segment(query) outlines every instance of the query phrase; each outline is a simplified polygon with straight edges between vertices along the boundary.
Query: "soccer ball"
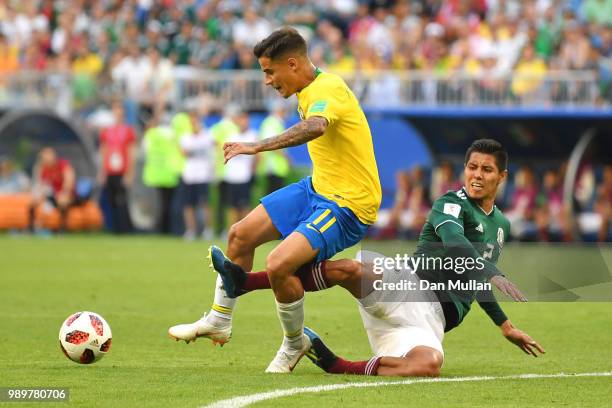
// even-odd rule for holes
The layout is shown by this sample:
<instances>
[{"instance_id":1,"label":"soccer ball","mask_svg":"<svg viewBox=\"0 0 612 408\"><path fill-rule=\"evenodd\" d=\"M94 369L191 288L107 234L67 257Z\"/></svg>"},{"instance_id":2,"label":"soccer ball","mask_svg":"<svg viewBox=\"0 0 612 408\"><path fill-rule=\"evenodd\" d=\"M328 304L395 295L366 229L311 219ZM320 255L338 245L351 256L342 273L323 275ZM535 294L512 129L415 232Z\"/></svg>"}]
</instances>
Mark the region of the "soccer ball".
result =
<instances>
[{"instance_id":1,"label":"soccer ball","mask_svg":"<svg viewBox=\"0 0 612 408\"><path fill-rule=\"evenodd\" d=\"M92 312L84 311L72 314L65 320L60 329L59 334L60 347L65 355L71 360L77 363L84 364L91 364L101 359L110 350L112 334L110 327L106 321L99 315Z\"/></svg>"}]
</instances>

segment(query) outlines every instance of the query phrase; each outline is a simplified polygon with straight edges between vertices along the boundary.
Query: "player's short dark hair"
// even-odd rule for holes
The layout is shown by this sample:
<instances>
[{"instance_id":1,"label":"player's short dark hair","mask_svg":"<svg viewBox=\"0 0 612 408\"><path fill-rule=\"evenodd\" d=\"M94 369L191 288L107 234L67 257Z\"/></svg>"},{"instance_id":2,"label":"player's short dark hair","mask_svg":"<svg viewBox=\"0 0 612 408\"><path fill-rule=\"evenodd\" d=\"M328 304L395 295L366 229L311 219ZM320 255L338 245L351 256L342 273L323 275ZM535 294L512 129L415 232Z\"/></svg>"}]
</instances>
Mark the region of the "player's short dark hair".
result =
<instances>
[{"instance_id":1,"label":"player's short dark hair","mask_svg":"<svg viewBox=\"0 0 612 408\"><path fill-rule=\"evenodd\" d=\"M497 141L493 139L478 139L473 142L466 152L464 164L468 165L467 164L469 160L472 153L475 152L493 155L495 158L496 164L500 172L506 170L508 165L508 155L506 151L502 145Z\"/></svg>"},{"instance_id":2,"label":"player's short dark hair","mask_svg":"<svg viewBox=\"0 0 612 408\"><path fill-rule=\"evenodd\" d=\"M307 51L307 47L305 39L294 28L288 27L284 27L275 31L255 45L253 51L256 58L266 57L272 60L290 53L294 53L302 55L306 55Z\"/></svg>"}]
</instances>

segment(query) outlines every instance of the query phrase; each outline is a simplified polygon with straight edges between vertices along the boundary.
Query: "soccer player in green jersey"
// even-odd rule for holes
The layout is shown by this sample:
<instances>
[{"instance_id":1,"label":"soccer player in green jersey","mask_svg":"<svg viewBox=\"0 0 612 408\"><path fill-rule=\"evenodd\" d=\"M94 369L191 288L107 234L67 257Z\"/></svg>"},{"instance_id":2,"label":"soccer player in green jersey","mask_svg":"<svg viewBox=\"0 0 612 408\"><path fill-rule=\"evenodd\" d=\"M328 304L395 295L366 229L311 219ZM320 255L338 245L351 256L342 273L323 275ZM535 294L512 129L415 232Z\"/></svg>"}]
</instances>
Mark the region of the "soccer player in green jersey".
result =
<instances>
[{"instance_id":1,"label":"soccer player in green jersey","mask_svg":"<svg viewBox=\"0 0 612 408\"><path fill-rule=\"evenodd\" d=\"M527 334L513 326L496 301L487 285L492 284L516 301L526 300L515 285L505 278L495 266L509 232L509 222L493 203L499 186L507 177L507 153L497 141L488 139L474 141L467 151L465 158L465 186L458 191L451 191L436 200L420 235L416 252L409 267L385 267L383 272L375 270L388 261L395 265L394 260L375 253L360 252L359 261L347 260L329 261L313 266L318 272L318 278L328 287L339 283L359 300L359 309L375 356L366 361L347 361L332 353L315 332L307 328L305 332L313 344L307 355L313 362L328 373L400 376L438 376L443 363L442 341L444 333L459 325L470 309L471 304L475 299L500 329L503 335L527 354L537 356L537 352L544 353L543 348ZM442 265L442 260L454 264L453 271ZM401 291L389 290L395 287L409 288Z\"/></svg>"}]
</instances>

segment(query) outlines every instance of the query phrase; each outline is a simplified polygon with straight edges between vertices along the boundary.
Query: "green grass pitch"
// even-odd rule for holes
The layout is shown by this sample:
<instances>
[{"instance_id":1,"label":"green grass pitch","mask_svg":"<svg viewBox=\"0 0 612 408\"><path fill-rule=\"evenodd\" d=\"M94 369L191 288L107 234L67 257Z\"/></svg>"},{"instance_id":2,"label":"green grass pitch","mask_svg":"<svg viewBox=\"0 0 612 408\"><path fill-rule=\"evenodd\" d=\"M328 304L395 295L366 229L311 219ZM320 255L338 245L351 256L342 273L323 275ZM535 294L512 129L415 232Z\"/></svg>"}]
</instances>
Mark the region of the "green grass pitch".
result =
<instances>
[{"instance_id":1,"label":"green grass pitch","mask_svg":"<svg viewBox=\"0 0 612 408\"><path fill-rule=\"evenodd\" d=\"M152 237L68 236L46 240L0 235L0 387L70 387L70 406L97 407L200 407L219 400L273 390L329 384L391 380L387 378L325 375L305 358L291 375L265 375L263 371L279 346L282 337L271 292L263 291L241 298L235 311L233 340L221 349L203 338L189 345L172 341L167 335L168 326L197 319L211 305L214 275L205 261L207 244ZM524 304L502 304L514 323L543 344L548 354L539 358L528 357L505 339L476 305L464 323L446 336L443 377L504 376L529 373L546 374L612 371L612 303L556 303L535 302ZM566 406L597 407L610 405L612 377L576 377L409 384L302 394L261 402L255 406L328 406L357 407L372 406L467 407ZM339 287L306 296L306 324L318 331L334 351L351 359L368 359L371 353L354 300ZM113 343L109 354L95 365L81 366L66 359L59 349L57 337L61 323L72 311L92 310L104 316L113 329ZM554 251L545 246L506 245L501 268L535 255L554 256ZM260 269L272 244L258 250L255 268ZM602 249L603 257L610 266L612 248ZM39 407L47 404L33 403L17 405ZM354 255L355 248L342 255ZM406 247L411 249L415 243L407 242Z\"/></svg>"}]
</instances>

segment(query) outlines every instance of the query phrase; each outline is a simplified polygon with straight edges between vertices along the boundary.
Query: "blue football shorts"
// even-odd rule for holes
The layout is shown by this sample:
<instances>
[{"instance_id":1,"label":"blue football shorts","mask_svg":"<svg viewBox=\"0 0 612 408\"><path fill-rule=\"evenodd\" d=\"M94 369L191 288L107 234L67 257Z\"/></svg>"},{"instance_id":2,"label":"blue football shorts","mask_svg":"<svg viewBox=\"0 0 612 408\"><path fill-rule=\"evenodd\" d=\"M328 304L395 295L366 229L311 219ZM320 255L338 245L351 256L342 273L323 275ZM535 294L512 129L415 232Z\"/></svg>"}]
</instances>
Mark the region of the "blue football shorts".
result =
<instances>
[{"instance_id":1,"label":"blue football shorts","mask_svg":"<svg viewBox=\"0 0 612 408\"><path fill-rule=\"evenodd\" d=\"M368 228L367 224L362 223L350 209L341 207L336 203L315 192L310 176L293 184L289 185L266 196L260 200L278 231L279 231L283 240L295 230L305 236L313 249L318 249L317 262L329 259L339 252L356 244L363 239Z\"/></svg>"}]
</instances>

